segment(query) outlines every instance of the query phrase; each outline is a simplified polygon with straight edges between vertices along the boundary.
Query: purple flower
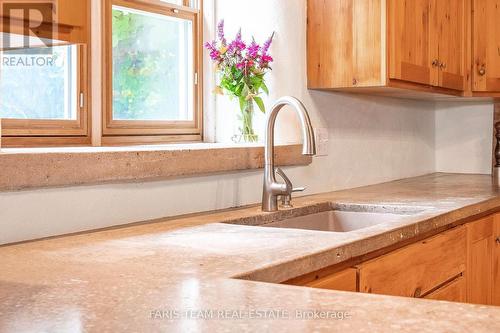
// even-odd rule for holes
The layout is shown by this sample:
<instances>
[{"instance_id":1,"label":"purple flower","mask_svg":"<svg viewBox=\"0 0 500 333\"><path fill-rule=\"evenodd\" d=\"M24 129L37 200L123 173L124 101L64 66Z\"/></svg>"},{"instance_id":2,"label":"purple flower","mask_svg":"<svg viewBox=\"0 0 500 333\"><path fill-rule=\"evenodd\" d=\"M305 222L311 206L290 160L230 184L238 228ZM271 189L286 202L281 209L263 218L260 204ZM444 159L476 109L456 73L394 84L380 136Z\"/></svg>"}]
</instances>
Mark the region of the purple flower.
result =
<instances>
[{"instance_id":1,"label":"purple flower","mask_svg":"<svg viewBox=\"0 0 500 333\"><path fill-rule=\"evenodd\" d=\"M265 55L267 54L273 41L273 39L275 34L273 31L273 33L270 37L264 44L262 48L262 54Z\"/></svg>"},{"instance_id":2,"label":"purple flower","mask_svg":"<svg viewBox=\"0 0 500 333\"><path fill-rule=\"evenodd\" d=\"M214 41L211 43L208 42L203 46L210 51L210 56L212 60L217 61L220 59L220 53L216 46L216 42Z\"/></svg>"},{"instance_id":3,"label":"purple flower","mask_svg":"<svg viewBox=\"0 0 500 333\"><path fill-rule=\"evenodd\" d=\"M225 46L227 45L226 37L225 39L224 26L224 20L221 20L218 24L217 28L218 36L218 37L224 47Z\"/></svg>"},{"instance_id":4,"label":"purple flower","mask_svg":"<svg viewBox=\"0 0 500 333\"><path fill-rule=\"evenodd\" d=\"M234 52L236 53L240 53L246 48L246 44L242 41L241 29L240 29L237 34L234 41L231 42L229 46L229 50L232 54Z\"/></svg>"},{"instance_id":5,"label":"purple flower","mask_svg":"<svg viewBox=\"0 0 500 333\"><path fill-rule=\"evenodd\" d=\"M249 58L255 59L258 55L259 49L260 51L260 46L253 40L249 47L247 49L247 54Z\"/></svg>"},{"instance_id":6,"label":"purple flower","mask_svg":"<svg viewBox=\"0 0 500 333\"><path fill-rule=\"evenodd\" d=\"M263 55L261 58L261 63L266 64L271 63L269 62L273 62L274 59L269 55Z\"/></svg>"}]
</instances>

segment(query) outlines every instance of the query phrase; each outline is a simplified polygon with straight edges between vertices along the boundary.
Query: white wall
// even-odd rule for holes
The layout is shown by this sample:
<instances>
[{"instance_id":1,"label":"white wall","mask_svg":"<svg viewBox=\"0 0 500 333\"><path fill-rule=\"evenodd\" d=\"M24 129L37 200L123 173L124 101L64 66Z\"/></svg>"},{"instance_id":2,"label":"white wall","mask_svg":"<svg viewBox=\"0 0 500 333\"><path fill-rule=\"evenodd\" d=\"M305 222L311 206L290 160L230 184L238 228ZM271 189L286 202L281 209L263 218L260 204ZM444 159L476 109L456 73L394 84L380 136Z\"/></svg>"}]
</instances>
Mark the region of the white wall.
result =
<instances>
[{"instance_id":1,"label":"white wall","mask_svg":"<svg viewBox=\"0 0 500 333\"><path fill-rule=\"evenodd\" d=\"M492 103L436 103L436 171L443 172L491 174L492 152L493 108Z\"/></svg>"},{"instance_id":2,"label":"white wall","mask_svg":"<svg viewBox=\"0 0 500 333\"><path fill-rule=\"evenodd\" d=\"M273 30L277 32L277 38L272 50L276 61L273 72L268 79L271 92L267 105L280 95L293 95L303 100L310 112L314 126L328 128L330 142L328 148L329 155L316 158L311 166L290 168L286 170L295 185L307 185L309 194L359 186L430 173L435 170L435 120L434 103L308 91L306 87L305 30L305 0L254 0L250 1L218 0L218 15L226 18L228 29L234 29L241 24L247 33L255 31L255 37L261 41ZM188 213L231 207L259 202L261 194L261 172L243 172L221 175L146 183L92 186L7 193L0 193L0 244L145 220ZM279 118L278 138L283 142L297 141L297 128L294 114L286 110ZM217 111L219 115L226 116L227 108L219 98ZM218 129L217 137L223 138L225 132ZM244 6L245 2L252 5Z\"/></svg>"}]
</instances>

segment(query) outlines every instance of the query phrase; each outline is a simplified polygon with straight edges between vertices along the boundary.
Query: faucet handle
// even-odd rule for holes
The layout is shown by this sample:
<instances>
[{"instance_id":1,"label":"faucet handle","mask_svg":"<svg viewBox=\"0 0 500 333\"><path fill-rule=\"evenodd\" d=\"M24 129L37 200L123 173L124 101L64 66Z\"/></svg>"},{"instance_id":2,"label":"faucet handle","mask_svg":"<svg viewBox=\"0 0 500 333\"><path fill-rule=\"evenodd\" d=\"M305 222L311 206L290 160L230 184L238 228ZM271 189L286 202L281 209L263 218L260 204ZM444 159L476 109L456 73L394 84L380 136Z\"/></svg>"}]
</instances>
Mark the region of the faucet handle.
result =
<instances>
[{"instance_id":1,"label":"faucet handle","mask_svg":"<svg viewBox=\"0 0 500 333\"><path fill-rule=\"evenodd\" d=\"M276 173L284 180L286 187L287 193L290 194L293 192L293 185L291 181L284 172L281 168L276 168Z\"/></svg>"},{"instance_id":2,"label":"faucet handle","mask_svg":"<svg viewBox=\"0 0 500 333\"><path fill-rule=\"evenodd\" d=\"M281 206L284 208L293 208L293 205L291 204L292 198L292 193L297 192L302 192L306 190L306 188L304 187L299 187L297 188L292 188L292 190L287 194L281 195Z\"/></svg>"}]
</instances>

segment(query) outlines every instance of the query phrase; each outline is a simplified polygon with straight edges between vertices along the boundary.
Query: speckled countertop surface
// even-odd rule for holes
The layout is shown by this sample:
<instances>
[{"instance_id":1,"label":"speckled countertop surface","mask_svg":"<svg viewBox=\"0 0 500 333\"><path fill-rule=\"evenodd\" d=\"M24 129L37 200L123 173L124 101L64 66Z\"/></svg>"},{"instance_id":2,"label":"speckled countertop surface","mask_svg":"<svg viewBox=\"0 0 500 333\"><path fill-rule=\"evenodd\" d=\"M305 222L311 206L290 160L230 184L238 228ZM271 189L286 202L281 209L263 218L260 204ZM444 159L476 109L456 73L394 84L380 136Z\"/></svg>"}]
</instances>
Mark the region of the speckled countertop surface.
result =
<instances>
[{"instance_id":1,"label":"speckled countertop surface","mask_svg":"<svg viewBox=\"0 0 500 333\"><path fill-rule=\"evenodd\" d=\"M272 284L334 264L399 242L476 215L500 209L500 191L491 185L490 176L473 175L434 174L401 181L295 199L295 209L274 214L262 214L258 207L253 207L169 220L162 222L9 246L0 247L0 332L216 332L262 332L266 331L309 332L500 332L500 307L489 307L374 295L339 292ZM372 210L413 209L419 212L396 223L387 223L345 234L257 227L219 223L230 222L252 225L288 216L295 216L329 209L332 204L341 207L361 207Z\"/></svg>"}]
</instances>

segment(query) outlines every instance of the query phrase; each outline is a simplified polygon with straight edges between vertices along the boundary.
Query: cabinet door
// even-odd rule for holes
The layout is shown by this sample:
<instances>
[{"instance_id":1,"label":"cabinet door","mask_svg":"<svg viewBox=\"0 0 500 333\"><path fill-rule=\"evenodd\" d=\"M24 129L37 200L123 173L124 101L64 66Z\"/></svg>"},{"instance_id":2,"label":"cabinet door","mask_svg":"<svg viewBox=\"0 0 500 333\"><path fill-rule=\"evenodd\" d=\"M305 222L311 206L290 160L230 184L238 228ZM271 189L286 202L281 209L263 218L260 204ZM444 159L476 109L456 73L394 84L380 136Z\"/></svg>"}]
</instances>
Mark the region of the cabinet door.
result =
<instances>
[{"instance_id":1,"label":"cabinet door","mask_svg":"<svg viewBox=\"0 0 500 333\"><path fill-rule=\"evenodd\" d=\"M493 231L494 217L491 216L484 219L471 223L467 226L468 230L468 244L469 250L468 275L468 303L483 304L489 305L492 301L492 284L493 270L492 266L493 240Z\"/></svg>"},{"instance_id":2,"label":"cabinet door","mask_svg":"<svg viewBox=\"0 0 500 333\"><path fill-rule=\"evenodd\" d=\"M436 51L431 47L430 34L430 0L388 0L389 11L388 28L389 58L389 75L390 79L400 80L430 85L434 85L437 83L431 76L435 69L432 64L437 58Z\"/></svg>"},{"instance_id":3,"label":"cabinet door","mask_svg":"<svg viewBox=\"0 0 500 333\"><path fill-rule=\"evenodd\" d=\"M436 44L438 48L439 72L439 81L438 86L445 88L463 91L465 90L466 76L466 41L465 0L449 0L445 1L439 0L433 0L432 6L433 18L434 16L431 32L432 35L437 37Z\"/></svg>"},{"instance_id":4,"label":"cabinet door","mask_svg":"<svg viewBox=\"0 0 500 333\"><path fill-rule=\"evenodd\" d=\"M380 86L385 84L386 73L382 58L383 49L381 40L382 32L382 20L383 15L382 0L359 1L355 0L307 0L307 44L308 88L336 88Z\"/></svg>"},{"instance_id":5,"label":"cabinet door","mask_svg":"<svg viewBox=\"0 0 500 333\"><path fill-rule=\"evenodd\" d=\"M466 237L467 233L464 227L460 227L408 246L362 264L359 268L359 292L412 297L422 297L460 275L466 270L467 255L466 251L467 245Z\"/></svg>"},{"instance_id":6,"label":"cabinet door","mask_svg":"<svg viewBox=\"0 0 500 333\"><path fill-rule=\"evenodd\" d=\"M494 237L493 266L493 289L492 304L500 307L500 213L494 216L495 221L494 226L495 230L494 233Z\"/></svg>"},{"instance_id":7,"label":"cabinet door","mask_svg":"<svg viewBox=\"0 0 500 333\"><path fill-rule=\"evenodd\" d=\"M472 72L473 82L473 90L480 92L500 92L500 31L499 27L500 7L500 0L473 0L473 68Z\"/></svg>"}]
</instances>

